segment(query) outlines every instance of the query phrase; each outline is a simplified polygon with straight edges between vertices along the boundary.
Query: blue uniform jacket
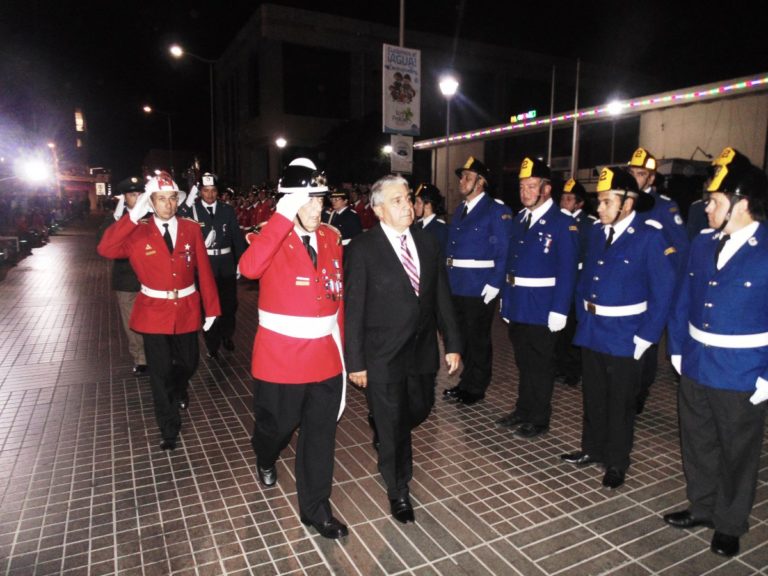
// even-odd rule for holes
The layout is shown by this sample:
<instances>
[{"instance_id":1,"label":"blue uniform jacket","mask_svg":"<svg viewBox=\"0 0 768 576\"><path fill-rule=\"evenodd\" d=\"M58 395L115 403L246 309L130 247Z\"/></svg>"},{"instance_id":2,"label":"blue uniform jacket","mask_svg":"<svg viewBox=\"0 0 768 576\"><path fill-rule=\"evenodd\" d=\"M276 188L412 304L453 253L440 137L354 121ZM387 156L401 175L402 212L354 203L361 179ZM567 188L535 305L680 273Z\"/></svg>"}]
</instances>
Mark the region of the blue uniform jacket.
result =
<instances>
[{"instance_id":1,"label":"blue uniform jacket","mask_svg":"<svg viewBox=\"0 0 768 576\"><path fill-rule=\"evenodd\" d=\"M670 321L669 350L672 355L682 354L682 373L700 384L714 388L741 391L754 391L757 377L768 379L768 346L752 348L727 348L703 344L689 336L689 323L699 330L720 335L740 335L768 333L768 225L761 223L752 237L730 259L719 272L715 269L714 256L719 236L711 229L705 229L693 240L690 256Z\"/></svg>"},{"instance_id":2,"label":"blue uniform jacket","mask_svg":"<svg viewBox=\"0 0 768 576\"><path fill-rule=\"evenodd\" d=\"M501 315L507 321L531 324L547 325L549 312L553 311L565 315L569 312L576 280L579 245L578 227L572 216L564 215L555 203L525 232L523 221L525 212L519 213L513 220L506 269L506 279L502 293ZM529 287L511 284L512 277L535 278L555 278L555 285L547 287Z\"/></svg>"},{"instance_id":3,"label":"blue uniform jacket","mask_svg":"<svg viewBox=\"0 0 768 576\"><path fill-rule=\"evenodd\" d=\"M448 226L444 221L435 217L424 227L422 229L432 235L437 240L442 254L444 255L447 248L449 231Z\"/></svg>"},{"instance_id":4,"label":"blue uniform jacket","mask_svg":"<svg viewBox=\"0 0 768 576\"><path fill-rule=\"evenodd\" d=\"M687 229L680 213L679 207L675 201L664 195L658 193L654 187L649 193L654 197L655 201L653 208L650 211L643 213L643 220L652 219L658 221L663 227L663 233L669 245L673 246L676 250L678 255L676 258L680 267L680 273L682 273L682 268L685 264L690 243L688 237Z\"/></svg>"},{"instance_id":5,"label":"blue uniform jacket","mask_svg":"<svg viewBox=\"0 0 768 576\"><path fill-rule=\"evenodd\" d=\"M675 288L678 268L676 249L669 245L657 223L648 224L641 215L636 214L629 226L609 248L605 248L606 235L601 224L596 222L590 231L585 262L576 290L577 329L573 344L614 356L633 357L635 345L632 338L636 335L649 342L657 343L667 322ZM584 300L593 304L608 306L626 306L647 302L647 310L639 314L616 317L592 314L585 309Z\"/></svg>"},{"instance_id":6,"label":"blue uniform jacket","mask_svg":"<svg viewBox=\"0 0 768 576\"><path fill-rule=\"evenodd\" d=\"M500 201L496 201L486 193L462 221L461 214L464 206L463 202L459 204L449 227L448 242L445 255L449 259L493 260L493 268L461 268L448 265L448 275L452 295L475 297L480 297L485 284L501 289L504 281L512 213L510 209Z\"/></svg>"}]
</instances>

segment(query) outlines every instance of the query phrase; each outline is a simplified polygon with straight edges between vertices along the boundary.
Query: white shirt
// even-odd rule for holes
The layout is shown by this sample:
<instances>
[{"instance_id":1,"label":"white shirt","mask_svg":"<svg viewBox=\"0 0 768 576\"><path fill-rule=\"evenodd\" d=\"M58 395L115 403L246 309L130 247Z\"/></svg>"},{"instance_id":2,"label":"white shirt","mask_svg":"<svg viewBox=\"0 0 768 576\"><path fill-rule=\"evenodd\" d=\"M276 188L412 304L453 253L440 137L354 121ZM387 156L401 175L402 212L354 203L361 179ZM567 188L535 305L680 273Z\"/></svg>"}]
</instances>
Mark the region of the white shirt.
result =
<instances>
[{"instance_id":1,"label":"white shirt","mask_svg":"<svg viewBox=\"0 0 768 576\"><path fill-rule=\"evenodd\" d=\"M436 216L436 214L432 214L430 215L419 220L422 224L422 228L426 227Z\"/></svg>"},{"instance_id":2,"label":"white shirt","mask_svg":"<svg viewBox=\"0 0 768 576\"><path fill-rule=\"evenodd\" d=\"M213 204L209 204L202 200L201 199L201 203L207 213L209 207L213 209L213 215L215 215L216 211L217 202L215 200Z\"/></svg>"},{"instance_id":3,"label":"white shirt","mask_svg":"<svg viewBox=\"0 0 768 576\"><path fill-rule=\"evenodd\" d=\"M399 233L391 227L380 221L381 227L394 250L398 258L402 263L401 254L401 236L406 235L406 243L412 259L416 268L420 271L420 264L419 257L410 229L406 229L403 233Z\"/></svg>"},{"instance_id":4,"label":"white shirt","mask_svg":"<svg viewBox=\"0 0 768 576\"><path fill-rule=\"evenodd\" d=\"M314 248L317 253L318 249L318 244L315 232L309 232L297 226L294 226L294 231L295 233L303 243L304 241L302 237L309 235L310 237L310 245Z\"/></svg>"},{"instance_id":5,"label":"white shirt","mask_svg":"<svg viewBox=\"0 0 768 576\"><path fill-rule=\"evenodd\" d=\"M532 211L527 208L522 209L526 214L525 218L528 212L531 216L530 228L549 210L553 203L553 199L549 198L543 204L536 208Z\"/></svg>"},{"instance_id":6,"label":"white shirt","mask_svg":"<svg viewBox=\"0 0 768 576\"><path fill-rule=\"evenodd\" d=\"M155 215L153 219L162 237L165 232L164 224L168 224L168 229L175 248L176 242L178 226L178 221L174 215L169 221L163 221Z\"/></svg>"},{"instance_id":7,"label":"white shirt","mask_svg":"<svg viewBox=\"0 0 768 576\"><path fill-rule=\"evenodd\" d=\"M485 195L485 192L482 192L475 197L475 198L470 201L469 202L465 201L465 205L467 209L467 215Z\"/></svg>"},{"instance_id":8,"label":"white shirt","mask_svg":"<svg viewBox=\"0 0 768 576\"><path fill-rule=\"evenodd\" d=\"M733 256L756 232L759 226L759 222L754 222L746 226L731 234L729 239L724 245L718 257L717 268L719 271Z\"/></svg>"},{"instance_id":9,"label":"white shirt","mask_svg":"<svg viewBox=\"0 0 768 576\"><path fill-rule=\"evenodd\" d=\"M603 228L607 240L611 226L613 226L614 232L612 243L615 243L618 239L630 225L635 218L636 212L632 211L628 216L617 223L613 225L605 225Z\"/></svg>"}]
</instances>

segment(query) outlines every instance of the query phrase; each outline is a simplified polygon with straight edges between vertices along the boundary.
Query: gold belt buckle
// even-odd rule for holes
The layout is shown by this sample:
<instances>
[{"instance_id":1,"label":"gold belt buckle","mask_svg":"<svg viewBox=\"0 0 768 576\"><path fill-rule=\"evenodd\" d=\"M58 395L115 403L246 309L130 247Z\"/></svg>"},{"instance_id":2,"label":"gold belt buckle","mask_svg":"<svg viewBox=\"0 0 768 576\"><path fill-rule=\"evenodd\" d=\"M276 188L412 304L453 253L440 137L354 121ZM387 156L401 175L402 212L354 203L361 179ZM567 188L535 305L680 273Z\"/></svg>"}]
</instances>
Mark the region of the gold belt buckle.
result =
<instances>
[{"instance_id":1,"label":"gold belt buckle","mask_svg":"<svg viewBox=\"0 0 768 576\"><path fill-rule=\"evenodd\" d=\"M587 311L591 313L592 314L596 315L596 306L594 303L588 302L587 305Z\"/></svg>"},{"instance_id":2,"label":"gold belt buckle","mask_svg":"<svg viewBox=\"0 0 768 576\"><path fill-rule=\"evenodd\" d=\"M450 267L454 266L453 265L453 259L452 257L448 257L446 260L446 265Z\"/></svg>"},{"instance_id":3,"label":"gold belt buckle","mask_svg":"<svg viewBox=\"0 0 768 576\"><path fill-rule=\"evenodd\" d=\"M178 289L174 289L172 290L167 292L167 298L170 300L177 300L178 298Z\"/></svg>"},{"instance_id":4,"label":"gold belt buckle","mask_svg":"<svg viewBox=\"0 0 768 576\"><path fill-rule=\"evenodd\" d=\"M506 277L506 281L509 285L514 287L515 285L515 275L513 274L507 274Z\"/></svg>"}]
</instances>

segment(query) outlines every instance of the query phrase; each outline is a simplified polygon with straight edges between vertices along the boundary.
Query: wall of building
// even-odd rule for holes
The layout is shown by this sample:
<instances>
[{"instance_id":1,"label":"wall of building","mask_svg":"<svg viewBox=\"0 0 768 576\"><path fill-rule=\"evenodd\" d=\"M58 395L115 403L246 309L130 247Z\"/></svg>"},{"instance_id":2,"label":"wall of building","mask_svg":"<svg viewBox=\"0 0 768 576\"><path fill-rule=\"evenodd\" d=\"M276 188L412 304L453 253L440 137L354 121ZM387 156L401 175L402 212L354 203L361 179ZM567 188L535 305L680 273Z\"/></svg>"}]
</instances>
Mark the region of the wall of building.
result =
<instances>
[{"instance_id":1,"label":"wall of building","mask_svg":"<svg viewBox=\"0 0 768 576\"><path fill-rule=\"evenodd\" d=\"M685 106L672 107L643 113L641 120L639 145L646 147L658 158L688 158L702 160L706 158L697 147L716 157L725 146L732 146L747 156L756 165L764 167L766 160L766 138L768 130L768 92L750 95Z\"/></svg>"}]
</instances>

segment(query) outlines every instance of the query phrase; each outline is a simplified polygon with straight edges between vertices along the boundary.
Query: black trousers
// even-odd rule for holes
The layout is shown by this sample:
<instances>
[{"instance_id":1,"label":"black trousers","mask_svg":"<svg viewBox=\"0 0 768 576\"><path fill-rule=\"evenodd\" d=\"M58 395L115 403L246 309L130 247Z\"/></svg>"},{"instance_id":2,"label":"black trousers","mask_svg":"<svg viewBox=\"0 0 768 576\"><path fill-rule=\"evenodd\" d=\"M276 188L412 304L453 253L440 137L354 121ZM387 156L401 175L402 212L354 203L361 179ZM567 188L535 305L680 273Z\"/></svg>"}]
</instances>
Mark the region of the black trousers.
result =
<instances>
[{"instance_id":1,"label":"black trousers","mask_svg":"<svg viewBox=\"0 0 768 576\"><path fill-rule=\"evenodd\" d=\"M766 402L754 406L748 401L752 393L717 389L704 386L682 375L678 394L682 460L687 483L687 496L691 504L690 510L696 517L712 519L716 530L732 536L740 536L748 531L748 518L754 502L765 426Z\"/></svg>"},{"instance_id":2,"label":"black trousers","mask_svg":"<svg viewBox=\"0 0 768 576\"><path fill-rule=\"evenodd\" d=\"M163 438L171 440L176 438L181 426L178 402L187 395L188 382L197 369L199 358L198 332L171 335L155 334L142 334L154 404L156 420Z\"/></svg>"},{"instance_id":3,"label":"black trousers","mask_svg":"<svg viewBox=\"0 0 768 576\"><path fill-rule=\"evenodd\" d=\"M557 333L557 339L555 351L555 361L556 371L565 378L574 379L581 378L582 374L581 351L580 347L572 345L577 326L575 307L572 305L571 309L568 314L565 328Z\"/></svg>"},{"instance_id":4,"label":"black trousers","mask_svg":"<svg viewBox=\"0 0 768 576\"><path fill-rule=\"evenodd\" d=\"M216 320L210 330L203 333L207 349L213 353L218 351L223 339L231 339L234 335L236 324L236 312L238 307L237 292L237 281L235 276L229 277L215 277L221 309L221 315Z\"/></svg>"},{"instance_id":5,"label":"black trousers","mask_svg":"<svg viewBox=\"0 0 768 576\"><path fill-rule=\"evenodd\" d=\"M491 329L494 313L496 309L496 300L484 305L483 298L477 297L453 296L454 307L460 332L464 337L465 346L462 354L463 368L458 385L460 389L473 394L483 395L490 384L492 367L492 350Z\"/></svg>"},{"instance_id":6,"label":"black trousers","mask_svg":"<svg viewBox=\"0 0 768 576\"><path fill-rule=\"evenodd\" d=\"M547 326L518 323L509 323L509 334L515 354L515 360L519 373L518 397L515 412L526 422L536 425L549 425L551 414L551 401L554 383L554 352L558 334L551 332Z\"/></svg>"},{"instance_id":7,"label":"black trousers","mask_svg":"<svg viewBox=\"0 0 768 576\"><path fill-rule=\"evenodd\" d=\"M640 383L642 363L630 357L620 357L597 352L588 348L582 348L583 382L583 409L582 450L605 463L606 467L615 467L625 471L630 466L630 455L633 445L635 414L635 402Z\"/></svg>"},{"instance_id":8,"label":"black trousers","mask_svg":"<svg viewBox=\"0 0 768 576\"><path fill-rule=\"evenodd\" d=\"M373 414L379 437L379 454L378 467L387 488L387 495L391 499L409 496L409 483L413 474L412 456L411 431L423 422L429 415L434 404L435 394L435 373L414 375L392 382L377 381L369 377L366 392L369 408Z\"/></svg>"},{"instance_id":9,"label":"black trousers","mask_svg":"<svg viewBox=\"0 0 768 576\"><path fill-rule=\"evenodd\" d=\"M289 443L296 428L300 427L297 445L295 472L299 509L302 516L319 523L331 518L330 498L333 476L336 426L342 391L342 379L341 374L320 382L304 384L280 384L254 380L254 432L252 438L252 444L259 466L268 467L274 464L282 451Z\"/></svg>"}]
</instances>

